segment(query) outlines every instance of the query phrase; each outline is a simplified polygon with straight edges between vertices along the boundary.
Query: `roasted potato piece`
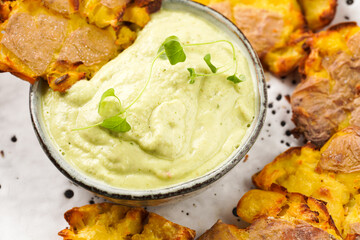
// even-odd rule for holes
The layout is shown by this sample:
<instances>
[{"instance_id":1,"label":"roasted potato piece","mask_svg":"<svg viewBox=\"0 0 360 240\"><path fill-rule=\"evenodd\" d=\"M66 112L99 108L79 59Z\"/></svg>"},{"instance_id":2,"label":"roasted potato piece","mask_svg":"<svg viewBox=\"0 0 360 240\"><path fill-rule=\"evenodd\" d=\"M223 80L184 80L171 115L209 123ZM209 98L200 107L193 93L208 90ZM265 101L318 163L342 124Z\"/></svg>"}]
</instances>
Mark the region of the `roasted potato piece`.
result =
<instances>
[{"instance_id":1,"label":"roasted potato piece","mask_svg":"<svg viewBox=\"0 0 360 240\"><path fill-rule=\"evenodd\" d=\"M242 240L249 239L249 235L247 231L244 229L238 229L236 226L223 223L221 220L218 220L216 224L215 224L201 236L200 236L198 240Z\"/></svg>"},{"instance_id":2,"label":"roasted potato piece","mask_svg":"<svg viewBox=\"0 0 360 240\"><path fill-rule=\"evenodd\" d=\"M309 144L303 147L292 148L280 155L271 163L266 165L264 169L253 177L254 184L263 190L270 190L273 184L279 185L286 188L290 192L297 192L327 202L327 207L337 227L344 237L351 232L348 226L354 222L348 217L352 209L356 210L358 208L357 201L351 200L358 198L360 186L360 171L357 170L360 164L360 162L356 160L360 153L359 144L360 140L358 127L350 127L341 131L337 134L320 150L316 150L314 146ZM358 234L360 232L353 232Z\"/></svg>"},{"instance_id":3,"label":"roasted potato piece","mask_svg":"<svg viewBox=\"0 0 360 240\"><path fill-rule=\"evenodd\" d=\"M314 227L319 228L325 231L339 239L341 239L340 234L327 210L326 206L323 202L311 197L307 197L298 193L287 193L281 188L273 184L272 189L276 191L251 190L244 195L239 202L237 208L237 214L244 220L252 224L257 219L264 217L270 217L288 221L293 223L295 219L298 222L306 222Z\"/></svg>"},{"instance_id":4,"label":"roasted potato piece","mask_svg":"<svg viewBox=\"0 0 360 240\"><path fill-rule=\"evenodd\" d=\"M309 27L311 30L316 31L321 29L329 24L333 19L335 15L337 6L337 0L298 0L302 8Z\"/></svg>"},{"instance_id":5,"label":"roasted potato piece","mask_svg":"<svg viewBox=\"0 0 360 240\"><path fill-rule=\"evenodd\" d=\"M65 213L65 220L70 224L70 229L65 229L58 233L65 240L122 240L120 239L129 240L187 240L194 239L195 235L195 231L171 222L156 214L148 212L141 208L133 208L107 203L88 205L78 208L73 208Z\"/></svg>"},{"instance_id":6,"label":"roasted potato piece","mask_svg":"<svg viewBox=\"0 0 360 240\"><path fill-rule=\"evenodd\" d=\"M287 193L285 189L276 185L272 185L271 191L257 190L251 190L244 195L239 202L237 208L237 214L244 220L252 224L247 229L239 229L235 226L222 223L220 220L210 229L201 236L199 240L225 240L270 239L278 240L305 239L341 239L340 234L327 210L325 203L311 197L307 197L298 193Z\"/></svg>"},{"instance_id":7,"label":"roasted potato piece","mask_svg":"<svg viewBox=\"0 0 360 240\"><path fill-rule=\"evenodd\" d=\"M354 23L344 23L334 26L326 31L316 34L308 41L311 47L311 53L300 69L303 76L301 83L297 86L291 97L291 102L293 113L293 120L296 126L295 134L304 134L305 138L318 146L322 146L336 131L350 125L356 125L360 126L360 100L359 96L360 90L360 53L359 49L360 41L360 28Z\"/></svg>"},{"instance_id":8,"label":"roasted potato piece","mask_svg":"<svg viewBox=\"0 0 360 240\"><path fill-rule=\"evenodd\" d=\"M64 92L76 82L82 79L90 79L103 65L116 56L123 50L132 44L136 37L136 31L145 26L150 19L150 13L159 10L162 0L150 0L140 1L126 0L122 1L112 0L89 0L85 1L73 0L19 0L15 1L0 1L0 15L1 29L0 38L1 42L0 65L0 71L7 71L32 83L41 78L46 79L53 90Z\"/></svg>"},{"instance_id":9,"label":"roasted potato piece","mask_svg":"<svg viewBox=\"0 0 360 240\"><path fill-rule=\"evenodd\" d=\"M282 193L269 191L267 192L260 190L254 189L256 190L251 190L244 195L239 202L237 208L237 212L238 216L242 218L245 222L251 223L257 218L264 216L268 216L275 217L281 212L283 208L287 203L288 200L285 194Z\"/></svg>"},{"instance_id":10,"label":"roasted potato piece","mask_svg":"<svg viewBox=\"0 0 360 240\"><path fill-rule=\"evenodd\" d=\"M333 236L322 229L314 227L307 223L302 221L295 220L292 222L280 219L263 217L256 219L247 229L238 229L234 226L225 224L219 221L210 229L201 236L198 240L255 240L259 239L276 240L325 240L338 239Z\"/></svg>"},{"instance_id":11,"label":"roasted potato piece","mask_svg":"<svg viewBox=\"0 0 360 240\"><path fill-rule=\"evenodd\" d=\"M296 0L278 0L274 1L268 0L255 1L249 0L194 0L209 6L220 12L235 23L244 33L250 41L252 45L257 52L264 66L273 73L278 76L284 76L291 72L303 61L307 54L306 51L305 41L309 36L309 32L307 32L305 20L300 7Z\"/></svg>"}]
</instances>

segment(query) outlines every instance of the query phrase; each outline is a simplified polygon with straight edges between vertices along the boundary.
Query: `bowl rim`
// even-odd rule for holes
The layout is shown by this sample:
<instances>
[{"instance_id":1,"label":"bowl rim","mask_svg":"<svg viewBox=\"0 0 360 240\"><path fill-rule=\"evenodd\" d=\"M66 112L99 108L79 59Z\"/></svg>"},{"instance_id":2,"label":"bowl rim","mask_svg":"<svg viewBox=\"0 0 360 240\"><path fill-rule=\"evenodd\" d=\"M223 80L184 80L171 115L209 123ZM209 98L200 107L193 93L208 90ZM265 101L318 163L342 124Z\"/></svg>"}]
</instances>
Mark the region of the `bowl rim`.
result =
<instances>
[{"instance_id":1,"label":"bowl rim","mask_svg":"<svg viewBox=\"0 0 360 240\"><path fill-rule=\"evenodd\" d=\"M47 156L60 172L74 183L90 191L108 198L120 200L140 201L153 200L161 200L168 199L188 194L204 188L222 177L240 162L254 144L259 135L265 120L267 104L267 92L264 72L260 61L255 51L245 36L237 26L224 16L212 9L202 4L188 0L163 0L163 4L177 4L186 5L194 11L205 13L220 22L219 24L226 26L242 43L250 57L252 64L250 66L254 68L256 80L256 86L258 93L258 100L257 107L251 133L246 135L247 139L243 139L242 146L240 146L232 156L225 160L214 169L202 176L170 186L162 188L146 190L133 190L117 188L101 182L88 176L75 168L62 157L51 140L43 123L39 120L41 112L38 107L40 97L35 93L40 91L40 86L43 81L38 81L33 85L30 86L29 97L29 105L32 124L40 144Z\"/></svg>"}]
</instances>

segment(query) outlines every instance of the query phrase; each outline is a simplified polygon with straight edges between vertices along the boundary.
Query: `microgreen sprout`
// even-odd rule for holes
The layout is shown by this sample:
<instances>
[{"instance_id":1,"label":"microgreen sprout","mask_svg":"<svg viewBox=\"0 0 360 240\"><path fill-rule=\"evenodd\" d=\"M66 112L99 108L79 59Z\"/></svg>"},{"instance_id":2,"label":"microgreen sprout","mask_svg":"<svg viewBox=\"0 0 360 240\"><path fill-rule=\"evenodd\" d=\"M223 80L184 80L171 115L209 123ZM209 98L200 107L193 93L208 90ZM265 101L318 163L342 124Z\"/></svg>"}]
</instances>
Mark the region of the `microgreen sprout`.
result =
<instances>
[{"instance_id":1,"label":"microgreen sprout","mask_svg":"<svg viewBox=\"0 0 360 240\"><path fill-rule=\"evenodd\" d=\"M130 131L131 127L127 121L126 122L126 111L119 110L121 111L118 112L114 115L110 117L105 118L102 122L87 127L75 129L72 130L74 131L83 130L98 126L108 129L114 132L125 132ZM121 110L121 100L115 95L115 92L113 88L111 88L106 91L103 94L99 103L98 109L98 113L99 115L104 117L106 116L109 109L106 108L108 108L105 101L108 97L115 97ZM122 115L125 115L125 117L122 117Z\"/></svg>"},{"instance_id":2,"label":"microgreen sprout","mask_svg":"<svg viewBox=\"0 0 360 240\"><path fill-rule=\"evenodd\" d=\"M226 79L236 84L246 80L245 75L241 74L237 76L237 62L234 45L230 41L224 40L220 40L211 42L190 44L182 44L177 36L170 36L162 43L158 50L157 55L153 60L150 67L150 72L143 88L130 104L126 108L122 108L120 99L115 94L115 90L111 88L104 92L100 100L98 108L98 114L104 118L103 121L94 125L82 128L74 129L72 131L83 130L98 126L108 129L114 132L126 132L131 130L131 126L126 119L128 109L135 104L142 95L150 82L154 65L157 59L168 60L171 65L175 65L181 62L186 62L186 54L184 50L184 47L207 45L221 43L226 43L230 45L232 50L232 65L225 69L219 72L218 70L223 67L217 68L211 61L211 56L208 52L203 58L212 73L196 73L195 68L187 68L189 75L189 84L194 84L197 77L205 77L223 74L235 68L234 74L227 77ZM109 97L113 97L117 100L119 111L115 114L109 117L108 116L108 105L105 100Z\"/></svg>"},{"instance_id":3,"label":"microgreen sprout","mask_svg":"<svg viewBox=\"0 0 360 240\"><path fill-rule=\"evenodd\" d=\"M174 65L180 62L184 62L186 60L186 56L184 48L194 46L210 45L212 44L225 43L230 45L232 50L232 65L220 72L217 71L221 68L217 68L211 61L211 54L207 53L204 57L204 60L207 65L211 71L211 74L200 73L196 73L195 68L186 68L189 72L189 83L194 85L196 77L205 77L223 74L227 72L233 68L235 68L234 74L227 77L226 79L236 84L245 81L245 76L241 74L237 76L237 61L236 57L235 48L233 44L229 41L225 40L220 40L211 42L190 44L181 44L179 38L175 36L167 37L158 50L158 54L161 53L160 58L164 60L168 59L171 65Z\"/></svg>"},{"instance_id":4,"label":"microgreen sprout","mask_svg":"<svg viewBox=\"0 0 360 240\"><path fill-rule=\"evenodd\" d=\"M218 69L211 63L211 56L210 54L206 54L204 57L204 60L210 69L212 73L216 73Z\"/></svg>"},{"instance_id":5,"label":"microgreen sprout","mask_svg":"<svg viewBox=\"0 0 360 240\"><path fill-rule=\"evenodd\" d=\"M188 70L190 74L190 78L189 82L190 84L194 84L195 83L195 79L197 76L196 72L195 74L195 69L193 68L187 68L187 70Z\"/></svg>"}]
</instances>

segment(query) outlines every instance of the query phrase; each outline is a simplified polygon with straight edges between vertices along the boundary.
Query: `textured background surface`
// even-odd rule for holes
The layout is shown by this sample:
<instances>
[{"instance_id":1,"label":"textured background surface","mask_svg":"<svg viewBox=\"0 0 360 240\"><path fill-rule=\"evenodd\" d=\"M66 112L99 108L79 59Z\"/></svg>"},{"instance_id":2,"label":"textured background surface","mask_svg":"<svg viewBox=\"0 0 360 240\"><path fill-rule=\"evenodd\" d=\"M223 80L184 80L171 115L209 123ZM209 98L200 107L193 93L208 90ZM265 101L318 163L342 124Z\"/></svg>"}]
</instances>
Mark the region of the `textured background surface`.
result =
<instances>
[{"instance_id":1,"label":"textured background surface","mask_svg":"<svg viewBox=\"0 0 360 240\"><path fill-rule=\"evenodd\" d=\"M29 84L8 74L0 74L0 236L0 240L59 239L56 233L67 226L62 214L73 207L93 203L103 202L104 200L74 185L56 169L44 154L37 140L31 124L28 106L28 98ZM240 163L224 177L215 183L207 190L193 197L185 199L183 201L162 206L148 208L148 210L153 211L175 222L197 230L198 236L213 225L217 219L240 226L245 226L232 212L241 196L252 187L251 176L289 146L302 145L290 135L289 131L294 127L290 120L291 116L290 106L285 97L291 93L296 83L295 77L290 76L285 79L277 79L266 73L268 81L269 105L266 123L257 142L249 154L248 161ZM357 21L360 25L360 0L339 0L338 11L334 23L346 21Z\"/></svg>"}]
</instances>

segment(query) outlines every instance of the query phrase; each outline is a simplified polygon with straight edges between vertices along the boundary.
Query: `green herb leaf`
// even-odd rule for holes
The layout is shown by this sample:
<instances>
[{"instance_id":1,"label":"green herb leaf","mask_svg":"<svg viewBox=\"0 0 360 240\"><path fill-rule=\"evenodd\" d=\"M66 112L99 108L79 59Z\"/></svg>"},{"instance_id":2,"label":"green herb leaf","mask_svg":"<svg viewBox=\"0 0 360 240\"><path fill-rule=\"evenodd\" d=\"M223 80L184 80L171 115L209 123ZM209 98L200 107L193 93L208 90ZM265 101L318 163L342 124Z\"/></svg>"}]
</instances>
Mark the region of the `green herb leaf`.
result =
<instances>
[{"instance_id":1,"label":"green herb leaf","mask_svg":"<svg viewBox=\"0 0 360 240\"><path fill-rule=\"evenodd\" d=\"M246 79L245 75L241 74L240 74L238 78L235 74L233 75L232 75L228 77L227 76L227 80L228 80L236 84L242 82L244 82Z\"/></svg>"},{"instance_id":2,"label":"green herb leaf","mask_svg":"<svg viewBox=\"0 0 360 240\"><path fill-rule=\"evenodd\" d=\"M195 79L197 76L196 72L195 74L195 69L193 68L187 68L188 72L189 70L190 76L189 84L193 84L195 83Z\"/></svg>"},{"instance_id":3,"label":"green herb leaf","mask_svg":"<svg viewBox=\"0 0 360 240\"><path fill-rule=\"evenodd\" d=\"M165 60L167 59L167 56L165 52L164 44L162 44L158 50L157 54L162 53L160 52L164 52L159 56L160 59Z\"/></svg>"},{"instance_id":4,"label":"green herb leaf","mask_svg":"<svg viewBox=\"0 0 360 240\"><path fill-rule=\"evenodd\" d=\"M212 72L212 73L216 73L217 72L217 68L211 63L211 56L210 54L206 54L204 58L204 60Z\"/></svg>"},{"instance_id":5,"label":"green herb leaf","mask_svg":"<svg viewBox=\"0 0 360 240\"><path fill-rule=\"evenodd\" d=\"M167 58L168 58L171 65L174 65L180 62L184 62L186 59L186 55L180 42L178 37L174 36L171 36L167 38L166 39L162 45L164 47ZM159 51L161 48L160 46L160 48Z\"/></svg>"},{"instance_id":6,"label":"green herb leaf","mask_svg":"<svg viewBox=\"0 0 360 240\"><path fill-rule=\"evenodd\" d=\"M105 113L109 111L106 111L107 107L105 106L107 106L106 102L104 102L105 99L109 97L114 97L118 100L118 104L119 104L118 108L121 109L121 102L119 98L115 95L115 92L113 88L109 88L111 89L106 90L103 94L99 103L98 110L99 115L103 116L107 114Z\"/></svg>"},{"instance_id":7,"label":"green herb leaf","mask_svg":"<svg viewBox=\"0 0 360 240\"><path fill-rule=\"evenodd\" d=\"M129 124L126 120L126 118L122 118L119 116L114 116L104 120L100 125L100 126L115 132L126 132L130 130L131 130L131 126Z\"/></svg>"}]
</instances>

